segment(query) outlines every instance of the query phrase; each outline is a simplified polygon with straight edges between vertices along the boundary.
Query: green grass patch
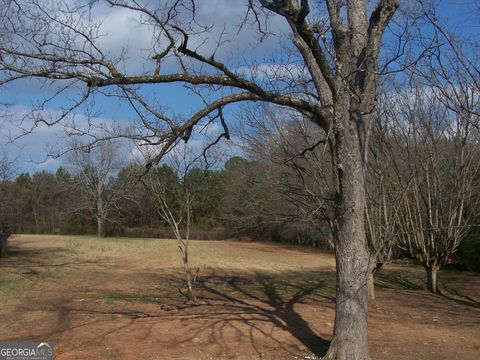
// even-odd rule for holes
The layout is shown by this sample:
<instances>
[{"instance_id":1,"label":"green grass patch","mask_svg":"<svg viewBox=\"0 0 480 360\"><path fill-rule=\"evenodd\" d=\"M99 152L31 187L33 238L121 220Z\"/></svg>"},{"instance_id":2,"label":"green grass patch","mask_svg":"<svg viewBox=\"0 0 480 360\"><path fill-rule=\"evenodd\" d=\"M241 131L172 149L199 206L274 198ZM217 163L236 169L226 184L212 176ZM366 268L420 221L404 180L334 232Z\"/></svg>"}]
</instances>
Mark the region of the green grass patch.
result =
<instances>
[{"instance_id":1,"label":"green grass patch","mask_svg":"<svg viewBox=\"0 0 480 360\"><path fill-rule=\"evenodd\" d=\"M107 304L111 304L110 305L115 303L118 301L131 300L132 298L132 296L128 294L114 293L108 293L103 295L103 298Z\"/></svg>"},{"instance_id":2,"label":"green grass patch","mask_svg":"<svg viewBox=\"0 0 480 360\"><path fill-rule=\"evenodd\" d=\"M17 278L0 278L0 295L13 295L13 294L18 292L24 286L22 286L25 281L24 279L20 277L15 277Z\"/></svg>"},{"instance_id":3,"label":"green grass patch","mask_svg":"<svg viewBox=\"0 0 480 360\"><path fill-rule=\"evenodd\" d=\"M31 284L26 278L20 274L16 273L2 272L4 273L0 273L0 304L2 304L2 307L0 307L0 317L2 313L7 313L11 310L11 306L14 306L30 293L29 285Z\"/></svg>"}]
</instances>

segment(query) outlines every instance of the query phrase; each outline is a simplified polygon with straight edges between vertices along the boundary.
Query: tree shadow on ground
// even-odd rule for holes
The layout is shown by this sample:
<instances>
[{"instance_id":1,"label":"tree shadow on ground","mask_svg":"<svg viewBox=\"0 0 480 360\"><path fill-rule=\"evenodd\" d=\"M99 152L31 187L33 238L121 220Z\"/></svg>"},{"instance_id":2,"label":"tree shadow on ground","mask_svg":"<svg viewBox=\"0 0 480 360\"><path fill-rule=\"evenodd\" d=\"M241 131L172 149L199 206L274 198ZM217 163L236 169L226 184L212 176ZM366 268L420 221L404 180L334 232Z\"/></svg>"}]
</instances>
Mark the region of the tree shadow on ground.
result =
<instances>
[{"instance_id":1,"label":"tree shadow on ground","mask_svg":"<svg viewBox=\"0 0 480 360\"><path fill-rule=\"evenodd\" d=\"M220 340L218 328L224 329L229 326L235 326L233 322L240 321L250 329L251 344L260 356L262 350L255 343L254 335L255 331L275 341L279 347L288 352L293 351L272 335L272 331L267 332L262 324L269 323L275 328L288 332L301 343L307 349L316 356L321 357L325 355L329 345L329 341L318 334L294 307L305 301L309 297L329 287L329 282L323 279L315 281L291 281L274 277L258 274L252 279L241 277L228 277L222 282L217 279L212 286L210 281L205 281L200 285L201 291L201 298L212 304L218 304L218 301L223 301L229 316L219 319L218 318L207 327L199 330L189 338L195 338L203 331L212 331L212 341ZM327 295L319 295L333 307L334 298Z\"/></svg>"},{"instance_id":2,"label":"tree shadow on ground","mask_svg":"<svg viewBox=\"0 0 480 360\"><path fill-rule=\"evenodd\" d=\"M447 299L455 302L461 305L463 305L476 308L480 308L480 301L471 297L461 293L457 290L452 288L444 288L446 289L441 289L438 294L443 297Z\"/></svg>"},{"instance_id":3,"label":"tree shadow on ground","mask_svg":"<svg viewBox=\"0 0 480 360\"><path fill-rule=\"evenodd\" d=\"M26 248L14 244L8 247L7 256L0 261L0 268L22 268L26 269L39 268L47 268L64 267L78 265L100 264L106 262L105 260L101 261L97 259L93 260L78 260L73 258L66 261L58 261L57 259L65 260L65 253L69 253L71 251L61 246L56 247Z\"/></svg>"},{"instance_id":4,"label":"tree shadow on ground","mask_svg":"<svg viewBox=\"0 0 480 360\"><path fill-rule=\"evenodd\" d=\"M410 278L400 271L388 270L381 270L375 274L375 284L377 288L382 289L407 290L414 290L412 291L424 290L424 279L416 277L414 280Z\"/></svg>"},{"instance_id":5,"label":"tree shadow on ground","mask_svg":"<svg viewBox=\"0 0 480 360\"><path fill-rule=\"evenodd\" d=\"M424 274L420 275L417 273L413 275L411 273L397 270L382 270L375 275L375 284L377 288L382 289L402 290L421 291L426 291L429 295L443 298L454 302L461 305L477 308L480 308L480 301L462 293L458 290L450 285L451 284L455 285L455 282L444 280L439 285L439 291L436 293L432 293L425 288L426 278Z\"/></svg>"},{"instance_id":6,"label":"tree shadow on ground","mask_svg":"<svg viewBox=\"0 0 480 360\"><path fill-rule=\"evenodd\" d=\"M28 249L12 246L8 248L7 255L4 259L16 260L20 261L21 260L28 260L29 261L34 258L41 258L53 255L64 253L65 251L64 249L57 247L47 247L39 249Z\"/></svg>"}]
</instances>

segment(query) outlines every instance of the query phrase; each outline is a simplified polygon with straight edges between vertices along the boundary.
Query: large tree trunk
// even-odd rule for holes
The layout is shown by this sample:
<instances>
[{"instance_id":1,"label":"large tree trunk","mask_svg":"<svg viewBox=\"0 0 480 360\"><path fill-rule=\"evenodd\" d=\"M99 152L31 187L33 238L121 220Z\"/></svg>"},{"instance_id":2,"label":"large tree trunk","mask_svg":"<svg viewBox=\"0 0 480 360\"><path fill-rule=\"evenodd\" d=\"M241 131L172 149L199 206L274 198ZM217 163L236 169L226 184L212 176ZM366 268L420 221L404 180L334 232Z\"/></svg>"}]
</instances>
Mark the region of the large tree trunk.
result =
<instances>
[{"instance_id":1,"label":"large tree trunk","mask_svg":"<svg viewBox=\"0 0 480 360\"><path fill-rule=\"evenodd\" d=\"M424 267L427 273L427 286L428 290L434 293L438 293L437 280L437 276L439 268L439 266L435 265L424 265Z\"/></svg>"},{"instance_id":2,"label":"large tree trunk","mask_svg":"<svg viewBox=\"0 0 480 360\"><path fill-rule=\"evenodd\" d=\"M368 347L368 294L367 279L371 272L370 257L364 225L365 217L366 192L365 185L365 163L362 151L363 145L359 135L357 124L351 120L346 105L342 109L341 104L339 111L344 114L336 114L338 120L335 131L335 158L337 170L337 191L335 209L335 248L337 280L336 287L336 317L333 338L328 351L327 358L342 360L363 360L370 359Z\"/></svg>"}]
</instances>

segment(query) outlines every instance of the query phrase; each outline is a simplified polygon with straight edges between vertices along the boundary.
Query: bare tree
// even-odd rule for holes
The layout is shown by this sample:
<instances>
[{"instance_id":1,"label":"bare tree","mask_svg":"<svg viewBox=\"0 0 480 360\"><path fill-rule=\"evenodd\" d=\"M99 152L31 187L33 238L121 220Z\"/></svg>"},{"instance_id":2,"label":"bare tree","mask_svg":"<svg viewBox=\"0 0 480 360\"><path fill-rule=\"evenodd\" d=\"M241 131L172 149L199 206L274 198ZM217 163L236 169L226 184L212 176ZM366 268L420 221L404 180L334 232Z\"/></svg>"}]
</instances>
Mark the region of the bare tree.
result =
<instances>
[{"instance_id":1,"label":"bare tree","mask_svg":"<svg viewBox=\"0 0 480 360\"><path fill-rule=\"evenodd\" d=\"M390 135L393 141L389 147L391 167L395 172L395 182L389 185L402 189L399 208L395 213L397 245L407 254L416 259L423 265L427 273L427 287L433 292L437 292L437 274L442 265L446 264L457 249L462 239L470 228L478 203L478 179L480 168L480 159L479 134L477 128L439 101L435 90L417 86L410 90L402 90L393 97L390 109Z\"/></svg>"},{"instance_id":2,"label":"bare tree","mask_svg":"<svg viewBox=\"0 0 480 360\"><path fill-rule=\"evenodd\" d=\"M478 37L459 34L452 27L440 22L436 7L428 1L417 0L421 4L424 17L431 25L433 35L432 40L435 44L424 58L411 70L419 82L433 89L438 101L442 102L449 110L457 113L467 121L475 122L476 127L480 125L478 121L480 117L480 104L478 100L480 96L480 43ZM479 12L478 9L471 10Z\"/></svg>"},{"instance_id":3,"label":"bare tree","mask_svg":"<svg viewBox=\"0 0 480 360\"><path fill-rule=\"evenodd\" d=\"M15 164L16 160L14 158L13 160L9 158L7 153L5 151L1 151L0 156L0 182L3 182L9 180L14 175L16 171L15 168Z\"/></svg>"},{"instance_id":4,"label":"bare tree","mask_svg":"<svg viewBox=\"0 0 480 360\"><path fill-rule=\"evenodd\" d=\"M260 212L266 217L265 223L287 223L296 225L297 230L304 228L303 235L310 233L321 237L315 244L323 243L325 248L333 247L331 241L331 224L333 224L333 202L335 189L330 150L328 143L322 136L322 130L313 124L309 120L264 104L259 106L252 106L241 114L245 129L238 130L247 149L247 153L258 165L258 176L240 172L234 181L241 181L242 176L248 176L256 179L257 184L262 183L256 195L250 195L249 205L259 204L257 212L253 211L253 215Z\"/></svg>"},{"instance_id":5,"label":"bare tree","mask_svg":"<svg viewBox=\"0 0 480 360\"><path fill-rule=\"evenodd\" d=\"M7 250L7 241L9 234L9 230L5 221L4 216L6 212L6 203L4 200L3 191L5 190L0 186L0 257L6 256ZM0 155L0 185L10 179L10 178L14 172L13 169L13 163L7 156L6 152L2 152Z\"/></svg>"},{"instance_id":6,"label":"bare tree","mask_svg":"<svg viewBox=\"0 0 480 360\"><path fill-rule=\"evenodd\" d=\"M67 161L68 167L74 175L74 180L75 185L80 187L84 192L85 197L76 206L76 211L86 210L92 212L96 220L97 226L97 237L105 236L105 225L109 218L110 212L120 200L128 196L128 187L131 179L123 177L121 183L115 182L114 177L125 163L122 158L122 154L119 148L119 143L110 140L99 143L93 147L85 146L77 142L71 144L73 149L67 156Z\"/></svg>"},{"instance_id":7,"label":"bare tree","mask_svg":"<svg viewBox=\"0 0 480 360\"><path fill-rule=\"evenodd\" d=\"M37 0L7 1L2 10L0 58L1 84L25 78L42 78L57 85L53 96L60 96L78 90L80 84L86 85L78 101L68 102L57 116L50 117L43 111L33 111L34 119L51 124L66 123L68 113L78 109L96 94L115 95L131 104L141 121L140 126L130 128L130 137L161 145L161 149L147 166L152 167L180 140L188 141L192 133L202 121L218 121L223 130L217 139L230 137L223 111L228 105L245 101L262 101L289 108L323 129L331 145L336 178L334 237L337 265L337 300L335 329L328 356L339 359L368 359L367 322L367 279L371 264L364 224L365 219L367 152L379 73L377 66L384 32L398 6L398 0L381 0L372 5L372 11L365 0L315 2L311 8L308 0L248 0L247 16L241 21L240 28L254 27L263 41L272 33L264 25L272 15L282 19L292 56L288 60L294 70L281 73L276 71L259 76L255 62L246 60L242 66L219 55L218 47L227 43L226 32L221 31L213 50L198 45L208 41L200 35L211 36L210 27L197 21L197 8L202 2L191 0L167 1L155 7L143 5L136 1L106 0L109 5L127 10L138 16L142 25L151 29L153 39L150 57L156 68L140 74L128 74L122 66L121 57L112 57L100 46L102 31L92 19L91 12L96 3L46 2ZM174 82L186 84L194 94L200 95L204 105L190 117L170 116L154 101L137 91L139 86L150 84L165 84ZM180 65L171 73L164 73L161 67L172 57ZM268 66L273 70L278 59Z\"/></svg>"},{"instance_id":8,"label":"bare tree","mask_svg":"<svg viewBox=\"0 0 480 360\"><path fill-rule=\"evenodd\" d=\"M369 245L375 264L371 269L368 281L368 292L370 301L375 299L374 277L376 272L380 270L382 266L390 261L396 246L397 226L396 220L404 190L397 179L392 164L391 156L396 156L397 147L391 133L389 123L385 119L385 113L391 111L389 101L381 101L388 99L389 93L385 92L380 97L379 103L375 112L372 133L372 139L370 144L369 171L367 178L366 228Z\"/></svg>"},{"instance_id":9,"label":"bare tree","mask_svg":"<svg viewBox=\"0 0 480 360\"><path fill-rule=\"evenodd\" d=\"M193 204L194 200L192 190L188 181L188 171L194 163L187 158L185 148L181 151L176 151L171 158L172 167L165 165L163 167L152 169L147 176L142 179L142 182L154 199L157 211L160 217L171 229L175 237L185 272L187 287L186 298L191 301L196 301L194 290L196 274L193 274L189 260L189 251L190 233L193 217Z\"/></svg>"}]
</instances>

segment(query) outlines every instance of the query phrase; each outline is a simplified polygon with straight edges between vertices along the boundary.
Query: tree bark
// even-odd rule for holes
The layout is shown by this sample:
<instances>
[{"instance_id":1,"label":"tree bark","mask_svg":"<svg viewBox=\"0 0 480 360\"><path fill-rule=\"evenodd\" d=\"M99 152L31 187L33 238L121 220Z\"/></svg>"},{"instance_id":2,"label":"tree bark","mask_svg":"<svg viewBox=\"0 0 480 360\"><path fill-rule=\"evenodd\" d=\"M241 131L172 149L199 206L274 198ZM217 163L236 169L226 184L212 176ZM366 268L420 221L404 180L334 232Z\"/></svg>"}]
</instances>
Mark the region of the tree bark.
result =
<instances>
[{"instance_id":1,"label":"tree bark","mask_svg":"<svg viewBox=\"0 0 480 360\"><path fill-rule=\"evenodd\" d=\"M103 219L101 217L97 217L97 237L102 237L103 235Z\"/></svg>"},{"instance_id":2,"label":"tree bark","mask_svg":"<svg viewBox=\"0 0 480 360\"><path fill-rule=\"evenodd\" d=\"M333 337L327 355L327 359L350 360L365 360L370 359L368 344L368 291L367 280L371 272L370 255L365 230L365 206L366 202L365 165L362 146L357 122L351 120L348 106L349 100L345 100L346 104L340 104L336 110L335 147L334 161L337 168L337 190L335 208L334 232L336 264L336 318Z\"/></svg>"},{"instance_id":3,"label":"tree bark","mask_svg":"<svg viewBox=\"0 0 480 360\"><path fill-rule=\"evenodd\" d=\"M40 229L38 217L37 212L35 207L32 208L33 212L35 225L35 233L38 234L40 233Z\"/></svg>"},{"instance_id":4,"label":"tree bark","mask_svg":"<svg viewBox=\"0 0 480 360\"><path fill-rule=\"evenodd\" d=\"M193 277L189 263L188 258L188 249L184 249L184 250L180 249L182 260L184 266L187 283L187 300L192 301L196 301L196 297L194 293L193 287L194 287L193 281Z\"/></svg>"},{"instance_id":5,"label":"tree bark","mask_svg":"<svg viewBox=\"0 0 480 360\"><path fill-rule=\"evenodd\" d=\"M375 295L374 276L374 272L370 272L368 278L368 297L369 301L374 301L375 299Z\"/></svg>"},{"instance_id":6,"label":"tree bark","mask_svg":"<svg viewBox=\"0 0 480 360\"><path fill-rule=\"evenodd\" d=\"M439 266L435 265L428 265L424 266L427 273L427 286L428 290L434 293L438 293L437 280L437 276L439 268Z\"/></svg>"}]
</instances>

